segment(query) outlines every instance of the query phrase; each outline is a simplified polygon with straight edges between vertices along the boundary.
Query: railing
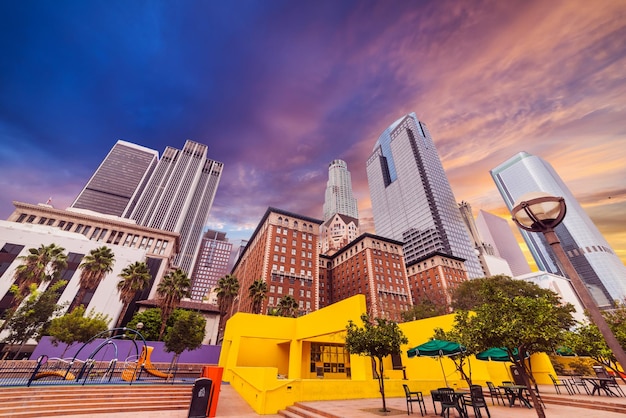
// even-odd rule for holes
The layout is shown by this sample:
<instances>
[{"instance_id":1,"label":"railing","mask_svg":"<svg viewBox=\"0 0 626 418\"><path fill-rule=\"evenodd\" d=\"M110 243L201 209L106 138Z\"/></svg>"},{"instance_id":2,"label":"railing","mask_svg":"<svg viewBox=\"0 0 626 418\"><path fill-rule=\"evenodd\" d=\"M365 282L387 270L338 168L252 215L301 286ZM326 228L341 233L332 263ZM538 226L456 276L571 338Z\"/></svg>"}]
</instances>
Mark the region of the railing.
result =
<instances>
[{"instance_id":1,"label":"railing","mask_svg":"<svg viewBox=\"0 0 626 418\"><path fill-rule=\"evenodd\" d=\"M0 387L15 386L60 385L120 384L130 385L135 384L192 384L200 375L201 367L177 366L172 367L152 366L148 368L144 366L138 366L136 361L97 361L93 360L83 361L75 359L42 358L38 360L0 361Z\"/></svg>"}]
</instances>

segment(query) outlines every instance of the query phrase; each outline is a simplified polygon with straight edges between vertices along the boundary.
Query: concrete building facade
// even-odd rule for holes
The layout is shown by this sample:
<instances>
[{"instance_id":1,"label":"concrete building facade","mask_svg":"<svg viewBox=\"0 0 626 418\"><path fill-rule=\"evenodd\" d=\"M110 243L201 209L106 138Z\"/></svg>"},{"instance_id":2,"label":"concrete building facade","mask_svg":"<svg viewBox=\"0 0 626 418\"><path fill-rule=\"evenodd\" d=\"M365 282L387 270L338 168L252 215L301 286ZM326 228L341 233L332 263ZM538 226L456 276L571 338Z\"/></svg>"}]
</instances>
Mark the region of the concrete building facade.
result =
<instances>
[{"instance_id":1,"label":"concrete building facade","mask_svg":"<svg viewBox=\"0 0 626 418\"><path fill-rule=\"evenodd\" d=\"M228 272L228 266L232 248L232 244L227 241L226 233L211 230L207 230L203 236L196 260L193 272L191 276L192 283L191 294L191 299L195 301L203 301L208 295L211 289L216 286L219 279L225 276Z\"/></svg>"},{"instance_id":2,"label":"concrete building facade","mask_svg":"<svg viewBox=\"0 0 626 418\"><path fill-rule=\"evenodd\" d=\"M222 173L223 164L207 158L208 146L187 140L182 150L167 147L137 203L129 217L139 224L152 228L178 232L180 236L180 249L173 264L189 274L193 271L194 260L200 245L201 235L208 218Z\"/></svg>"},{"instance_id":3,"label":"concrete building facade","mask_svg":"<svg viewBox=\"0 0 626 418\"><path fill-rule=\"evenodd\" d=\"M115 144L71 205L70 207L89 210L109 215L122 216L133 209L136 202L158 162L158 152L154 150L124 141L120 140Z\"/></svg>"}]
</instances>

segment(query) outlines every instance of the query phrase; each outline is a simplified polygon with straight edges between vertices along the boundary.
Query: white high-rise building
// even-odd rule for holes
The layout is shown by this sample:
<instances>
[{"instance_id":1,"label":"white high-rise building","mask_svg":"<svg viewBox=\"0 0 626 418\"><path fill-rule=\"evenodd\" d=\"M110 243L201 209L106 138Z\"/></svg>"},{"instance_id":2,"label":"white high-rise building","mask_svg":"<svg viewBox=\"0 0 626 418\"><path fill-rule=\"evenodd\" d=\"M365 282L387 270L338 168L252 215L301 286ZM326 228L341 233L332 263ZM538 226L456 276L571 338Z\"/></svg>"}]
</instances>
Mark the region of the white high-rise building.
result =
<instances>
[{"instance_id":1,"label":"white high-rise building","mask_svg":"<svg viewBox=\"0 0 626 418\"><path fill-rule=\"evenodd\" d=\"M346 215L353 218L358 219L358 212L357 201L353 194L351 179L351 175L347 168L346 162L337 158L329 164L329 177L325 194L325 201L323 207L323 219L325 223L336 214Z\"/></svg>"},{"instance_id":2,"label":"white high-rise building","mask_svg":"<svg viewBox=\"0 0 626 418\"><path fill-rule=\"evenodd\" d=\"M492 177L509 210L513 208L516 201L524 195L531 192L544 192L554 196L564 197L567 209L567 213L563 221L554 229L565 252L576 270L589 289L598 306L604 307L612 301L626 299L626 267L596 227L568 188L550 164L539 157L525 152L520 152L490 171ZM545 239L543 234L522 230L521 232L540 270L564 276L553 255Z\"/></svg>"},{"instance_id":3,"label":"white high-rise building","mask_svg":"<svg viewBox=\"0 0 626 418\"><path fill-rule=\"evenodd\" d=\"M381 236L387 237L404 243L404 253L407 266L416 261L429 256L437 252L463 259L469 278L483 277L483 273L475 248L469 237L454 196L433 141L425 125L419 121L413 112L397 120L381 134L367 162L367 173L376 233Z\"/></svg>"},{"instance_id":4,"label":"white high-rise building","mask_svg":"<svg viewBox=\"0 0 626 418\"><path fill-rule=\"evenodd\" d=\"M187 140L182 150L167 147L133 211L129 217L141 225L163 230L178 232L180 236L180 248L173 264L191 275L195 257L199 249L202 231L208 219L224 164L207 158L208 146Z\"/></svg>"},{"instance_id":5,"label":"white high-rise building","mask_svg":"<svg viewBox=\"0 0 626 418\"><path fill-rule=\"evenodd\" d=\"M531 273L531 269L508 223L505 219L482 210L480 210L476 220L476 226L482 240L494 250L494 255L506 260L514 277Z\"/></svg>"}]
</instances>

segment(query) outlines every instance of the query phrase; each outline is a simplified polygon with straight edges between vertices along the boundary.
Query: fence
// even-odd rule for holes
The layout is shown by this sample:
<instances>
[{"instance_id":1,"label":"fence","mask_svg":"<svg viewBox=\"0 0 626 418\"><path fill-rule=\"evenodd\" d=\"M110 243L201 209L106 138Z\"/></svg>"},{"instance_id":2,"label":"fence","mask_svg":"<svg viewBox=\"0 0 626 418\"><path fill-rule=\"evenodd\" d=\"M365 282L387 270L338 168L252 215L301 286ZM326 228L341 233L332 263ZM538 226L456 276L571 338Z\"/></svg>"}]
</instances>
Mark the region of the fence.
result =
<instances>
[{"instance_id":1,"label":"fence","mask_svg":"<svg viewBox=\"0 0 626 418\"><path fill-rule=\"evenodd\" d=\"M107 362L103 361L51 358L40 356L38 360L0 361L0 386L70 385L109 384L123 384L127 385L140 384L192 384L201 374L201 365L179 364L172 367L161 364L157 364L148 366L138 365L137 361L118 361L114 359Z\"/></svg>"}]
</instances>

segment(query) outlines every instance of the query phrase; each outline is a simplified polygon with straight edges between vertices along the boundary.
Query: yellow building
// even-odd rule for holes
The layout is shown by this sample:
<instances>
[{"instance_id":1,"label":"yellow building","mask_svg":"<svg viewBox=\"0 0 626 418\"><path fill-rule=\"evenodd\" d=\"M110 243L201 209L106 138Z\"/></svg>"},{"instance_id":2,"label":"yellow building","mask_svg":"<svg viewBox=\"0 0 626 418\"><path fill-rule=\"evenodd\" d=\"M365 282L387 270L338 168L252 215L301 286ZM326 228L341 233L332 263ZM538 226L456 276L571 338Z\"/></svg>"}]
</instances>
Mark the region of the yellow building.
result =
<instances>
[{"instance_id":1,"label":"yellow building","mask_svg":"<svg viewBox=\"0 0 626 418\"><path fill-rule=\"evenodd\" d=\"M227 322L219 363L224 370L223 380L229 383L251 406L258 414L274 414L292 404L301 401L371 398L379 398L380 394L370 358L349 354L344 350L345 329L350 319L361 327L360 315L366 312L365 296L357 295L301 317L289 318L237 313ZM408 384L410 388L428 394L430 390L445 386L444 377L450 387L466 387L451 359L407 358L406 351L431 339L436 328L450 329L455 316L451 314L438 317L398 324L409 340L400 358L386 357L384 363L385 393L387 397L404 397L402 384ZM486 380L499 384L504 380L513 380L509 373L509 364L476 360L470 358L472 382L485 386ZM555 374L547 355L541 354L532 357L532 369L538 384L550 384L548 373Z\"/></svg>"}]
</instances>

